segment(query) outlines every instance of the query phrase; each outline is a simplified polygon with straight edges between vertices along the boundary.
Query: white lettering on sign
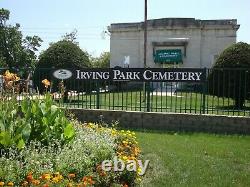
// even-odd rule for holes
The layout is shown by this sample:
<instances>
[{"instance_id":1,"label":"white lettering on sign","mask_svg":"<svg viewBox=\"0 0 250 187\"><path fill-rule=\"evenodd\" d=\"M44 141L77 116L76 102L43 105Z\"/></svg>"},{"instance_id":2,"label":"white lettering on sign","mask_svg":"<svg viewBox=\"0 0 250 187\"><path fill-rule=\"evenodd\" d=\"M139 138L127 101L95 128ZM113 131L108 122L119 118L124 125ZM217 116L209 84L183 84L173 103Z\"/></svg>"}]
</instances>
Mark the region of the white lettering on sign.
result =
<instances>
[{"instance_id":1,"label":"white lettering on sign","mask_svg":"<svg viewBox=\"0 0 250 187\"><path fill-rule=\"evenodd\" d=\"M89 80L87 79L100 80L107 80L111 77L109 77L109 72L86 72L78 70L76 70L76 79L85 79Z\"/></svg>"},{"instance_id":2,"label":"white lettering on sign","mask_svg":"<svg viewBox=\"0 0 250 187\"><path fill-rule=\"evenodd\" d=\"M139 72L133 72L129 71L127 72L123 72L119 70L113 70L114 75L113 80L140 80L139 74L141 73Z\"/></svg>"},{"instance_id":3,"label":"white lettering on sign","mask_svg":"<svg viewBox=\"0 0 250 187\"><path fill-rule=\"evenodd\" d=\"M145 70L143 74L143 78L146 80L157 81L199 81L201 80L200 77L202 74L202 72L154 72L150 70Z\"/></svg>"},{"instance_id":4,"label":"white lettering on sign","mask_svg":"<svg viewBox=\"0 0 250 187\"><path fill-rule=\"evenodd\" d=\"M184 69L177 69L177 71L172 70L172 71L167 70L165 71L161 69L144 69L136 68L134 69L101 69L75 70L75 73L74 78L80 80L103 80L126 81L201 81L204 72L195 70L191 71ZM53 74L55 78L62 79L66 79L71 77L72 75L71 71L67 70L59 69L61 70L56 70Z\"/></svg>"}]
</instances>

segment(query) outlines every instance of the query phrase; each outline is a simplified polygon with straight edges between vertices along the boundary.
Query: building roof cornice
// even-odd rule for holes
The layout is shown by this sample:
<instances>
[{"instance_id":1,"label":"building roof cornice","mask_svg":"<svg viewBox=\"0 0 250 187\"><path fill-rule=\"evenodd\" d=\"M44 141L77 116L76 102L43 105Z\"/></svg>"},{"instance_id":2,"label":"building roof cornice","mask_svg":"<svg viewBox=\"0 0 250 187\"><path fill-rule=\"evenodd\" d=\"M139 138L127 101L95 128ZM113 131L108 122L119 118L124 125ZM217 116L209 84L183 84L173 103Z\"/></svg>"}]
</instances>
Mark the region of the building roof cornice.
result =
<instances>
[{"instance_id":1,"label":"building roof cornice","mask_svg":"<svg viewBox=\"0 0 250 187\"><path fill-rule=\"evenodd\" d=\"M190 28L205 29L203 28L211 29L209 28L214 29L225 28L238 30L240 26L240 25L237 24L237 19L225 19L207 20L203 20L192 18L162 18L160 19L156 19L148 20L147 23L148 29L177 29ZM134 22L132 23L115 23L111 24L108 28L110 32L122 31L143 30L144 26L144 22Z\"/></svg>"}]
</instances>

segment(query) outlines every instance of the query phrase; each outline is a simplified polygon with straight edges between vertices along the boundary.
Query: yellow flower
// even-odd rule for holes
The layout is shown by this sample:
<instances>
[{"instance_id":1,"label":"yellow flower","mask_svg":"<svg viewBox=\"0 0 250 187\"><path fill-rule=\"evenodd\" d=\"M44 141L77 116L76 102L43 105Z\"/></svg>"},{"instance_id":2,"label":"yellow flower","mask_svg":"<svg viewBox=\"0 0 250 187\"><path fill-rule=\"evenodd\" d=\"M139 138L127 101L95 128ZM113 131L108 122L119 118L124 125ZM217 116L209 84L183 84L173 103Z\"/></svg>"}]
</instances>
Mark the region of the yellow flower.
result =
<instances>
[{"instance_id":1,"label":"yellow flower","mask_svg":"<svg viewBox=\"0 0 250 187\"><path fill-rule=\"evenodd\" d=\"M55 183L58 183L60 181L59 177L55 177L53 179L52 177L52 181Z\"/></svg>"},{"instance_id":2,"label":"yellow flower","mask_svg":"<svg viewBox=\"0 0 250 187\"><path fill-rule=\"evenodd\" d=\"M140 182L143 180L139 177L135 179L139 182Z\"/></svg>"},{"instance_id":3,"label":"yellow flower","mask_svg":"<svg viewBox=\"0 0 250 187\"><path fill-rule=\"evenodd\" d=\"M57 172L56 171L55 176L54 178L57 178L59 181L63 179L63 176L59 174L61 173ZM53 179L52 178L52 180L53 180ZM56 180L57 179L55 179L55 180Z\"/></svg>"},{"instance_id":4,"label":"yellow flower","mask_svg":"<svg viewBox=\"0 0 250 187\"><path fill-rule=\"evenodd\" d=\"M142 171L143 170L139 167L138 166L137 172L139 175Z\"/></svg>"},{"instance_id":5,"label":"yellow flower","mask_svg":"<svg viewBox=\"0 0 250 187\"><path fill-rule=\"evenodd\" d=\"M125 162L128 158L127 156L123 156L122 158Z\"/></svg>"},{"instance_id":6,"label":"yellow flower","mask_svg":"<svg viewBox=\"0 0 250 187\"><path fill-rule=\"evenodd\" d=\"M46 173L42 175L42 179L49 180L50 180L51 177L50 174Z\"/></svg>"},{"instance_id":7,"label":"yellow flower","mask_svg":"<svg viewBox=\"0 0 250 187\"><path fill-rule=\"evenodd\" d=\"M137 159L133 156L131 156L130 155L129 160L135 160Z\"/></svg>"},{"instance_id":8,"label":"yellow flower","mask_svg":"<svg viewBox=\"0 0 250 187\"><path fill-rule=\"evenodd\" d=\"M14 183L13 182L9 182L8 181L7 186L14 186Z\"/></svg>"},{"instance_id":9,"label":"yellow flower","mask_svg":"<svg viewBox=\"0 0 250 187\"><path fill-rule=\"evenodd\" d=\"M117 131L112 129L111 132L112 136L116 136L117 135Z\"/></svg>"},{"instance_id":10,"label":"yellow flower","mask_svg":"<svg viewBox=\"0 0 250 187\"><path fill-rule=\"evenodd\" d=\"M68 187L73 187L73 184L72 183L68 183L67 186Z\"/></svg>"},{"instance_id":11,"label":"yellow flower","mask_svg":"<svg viewBox=\"0 0 250 187\"><path fill-rule=\"evenodd\" d=\"M0 184L1 187L4 186L5 183L1 181Z\"/></svg>"}]
</instances>

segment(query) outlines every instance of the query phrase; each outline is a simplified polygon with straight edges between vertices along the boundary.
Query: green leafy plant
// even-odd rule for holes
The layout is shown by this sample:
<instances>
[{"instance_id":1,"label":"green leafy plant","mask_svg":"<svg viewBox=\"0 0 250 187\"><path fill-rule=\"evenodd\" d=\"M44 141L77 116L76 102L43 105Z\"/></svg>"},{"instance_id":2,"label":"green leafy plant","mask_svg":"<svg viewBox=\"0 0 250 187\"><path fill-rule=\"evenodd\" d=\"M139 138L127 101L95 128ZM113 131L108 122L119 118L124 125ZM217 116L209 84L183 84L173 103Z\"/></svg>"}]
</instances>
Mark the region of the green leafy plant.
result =
<instances>
[{"instance_id":1,"label":"green leafy plant","mask_svg":"<svg viewBox=\"0 0 250 187\"><path fill-rule=\"evenodd\" d=\"M25 146L25 142L28 141L28 140L30 136L31 128L30 124L25 121L25 119L22 119L19 115L18 106L18 102L13 98L7 99L9 98L2 98L0 104L0 149L6 149L13 146L19 149L21 149Z\"/></svg>"},{"instance_id":2,"label":"green leafy plant","mask_svg":"<svg viewBox=\"0 0 250 187\"><path fill-rule=\"evenodd\" d=\"M64 111L53 104L52 97L48 94L46 94L44 99L40 100L38 99L34 99L24 98L21 102L21 106L19 103L14 97L5 97L1 99L0 106L0 150L6 150L11 147L21 149L28 143L32 141L40 141L43 145L47 145L52 141L56 140L62 144L64 144L72 140L75 135L75 131L72 124L66 117Z\"/></svg>"},{"instance_id":3,"label":"green leafy plant","mask_svg":"<svg viewBox=\"0 0 250 187\"><path fill-rule=\"evenodd\" d=\"M40 141L42 144L47 145L53 140L58 140L63 144L68 142L73 139L75 134L73 126L70 122L66 117L64 111L55 105L53 103L52 97L48 94L46 94L44 99L42 100L37 99L33 100L26 99L22 101L21 106L21 110L25 120L31 127L31 131L29 141L33 140Z\"/></svg>"}]
</instances>

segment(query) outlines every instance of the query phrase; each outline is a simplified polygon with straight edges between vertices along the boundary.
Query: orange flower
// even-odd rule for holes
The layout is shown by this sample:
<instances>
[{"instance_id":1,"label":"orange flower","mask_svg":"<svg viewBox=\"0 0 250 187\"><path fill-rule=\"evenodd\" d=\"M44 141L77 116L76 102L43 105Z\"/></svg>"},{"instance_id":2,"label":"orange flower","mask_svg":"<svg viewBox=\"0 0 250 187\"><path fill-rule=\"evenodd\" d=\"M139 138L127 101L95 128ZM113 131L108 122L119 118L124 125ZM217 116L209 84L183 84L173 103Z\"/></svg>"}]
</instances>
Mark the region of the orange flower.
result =
<instances>
[{"instance_id":1,"label":"orange flower","mask_svg":"<svg viewBox=\"0 0 250 187\"><path fill-rule=\"evenodd\" d=\"M91 185L95 184L95 182L92 178L92 176L85 176L85 178L84 176L82 180L84 184L85 185L90 184Z\"/></svg>"},{"instance_id":2,"label":"orange flower","mask_svg":"<svg viewBox=\"0 0 250 187\"><path fill-rule=\"evenodd\" d=\"M104 177L105 175L106 177L106 172L102 170L102 166L101 165L97 165L96 169L100 176Z\"/></svg>"},{"instance_id":3,"label":"orange flower","mask_svg":"<svg viewBox=\"0 0 250 187\"><path fill-rule=\"evenodd\" d=\"M20 76L19 78L16 74L12 73L10 73L8 69L4 74L4 79L6 82L11 81L16 81L20 80Z\"/></svg>"},{"instance_id":4,"label":"orange flower","mask_svg":"<svg viewBox=\"0 0 250 187\"><path fill-rule=\"evenodd\" d=\"M32 172L29 172L26 178L28 182L31 182L33 179Z\"/></svg>"},{"instance_id":5,"label":"orange flower","mask_svg":"<svg viewBox=\"0 0 250 187\"><path fill-rule=\"evenodd\" d=\"M0 187L4 186L5 183L1 181L0 183Z\"/></svg>"},{"instance_id":6,"label":"orange flower","mask_svg":"<svg viewBox=\"0 0 250 187\"><path fill-rule=\"evenodd\" d=\"M28 186L28 182L26 181L22 181L24 182L20 185L24 186Z\"/></svg>"},{"instance_id":7,"label":"orange flower","mask_svg":"<svg viewBox=\"0 0 250 187\"><path fill-rule=\"evenodd\" d=\"M123 187L130 187L126 184L124 184Z\"/></svg>"},{"instance_id":8,"label":"orange flower","mask_svg":"<svg viewBox=\"0 0 250 187\"><path fill-rule=\"evenodd\" d=\"M8 88L12 88L14 83L13 81L7 81L6 84L7 89Z\"/></svg>"},{"instance_id":9,"label":"orange flower","mask_svg":"<svg viewBox=\"0 0 250 187\"><path fill-rule=\"evenodd\" d=\"M20 76L19 78L15 73L14 76L14 81L16 81L20 80Z\"/></svg>"},{"instance_id":10,"label":"orange flower","mask_svg":"<svg viewBox=\"0 0 250 187\"><path fill-rule=\"evenodd\" d=\"M43 80L42 81L43 85L44 83L45 88L47 88L51 85L49 80L45 79Z\"/></svg>"},{"instance_id":11,"label":"orange flower","mask_svg":"<svg viewBox=\"0 0 250 187\"><path fill-rule=\"evenodd\" d=\"M73 173L72 173L67 176L70 178L75 178L77 176Z\"/></svg>"},{"instance_id":12,"label":"orange flower","mask_svg":"<svg viewBox=\"0 0 250 187\"><path fill-rule=\"evenodd\" d=\"M100 175L101 177L105 177L107 175L105 171L101 172Z\"/></svg>"},{"instance_id":13,"label":"orange flower","mask_svg":"<svg viewBox=\"0 0 250 187\"><path fill-rule=\"evenodd\" d=\"M49 185L48 184L44 184L43 187L49 187Z\"/></svg>"},{"instance_id":14,"label":"orange flower","mask_svg":"<svg viewBox=\"0 0 250 187\"><path fill-rule=\"evenodd\" d=\"M91 180L89 180L89 184L91 185L95 184L95 180L94 182L91 178Z\"/></svg>"},{"instance_id":15,"label":"orange flower","mask_svg":"<svg viewBox=\"0 0 250 187\"><path fill-rule=\"evenodd\" d=\"M40 181L38 180L32 180L32 184L36 186L40 184Z\"/></svg>"},{"instance_id":16,"label":"orange flower","mask_svg":"<svg viewBox=\"0 0 250 187\"><path fill-rule=\"evenodd\" d=\"M83 181L87 181L88 177L87 179L87 176L84 176L82 180Z\"/></svg>"},{"instance_id":17,"label":"orange flower","mask_svg":"<svg viewBox=\"0 0 250 187\"><path fill-rule=\"evenodd\" d=\"M8 70L4 73L4 77L5 81L9 81L12 80L12 73L8 72L10 71Z\"/></svg>"}]
</instances>

